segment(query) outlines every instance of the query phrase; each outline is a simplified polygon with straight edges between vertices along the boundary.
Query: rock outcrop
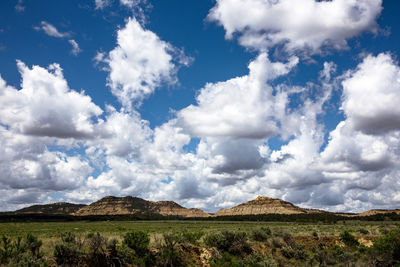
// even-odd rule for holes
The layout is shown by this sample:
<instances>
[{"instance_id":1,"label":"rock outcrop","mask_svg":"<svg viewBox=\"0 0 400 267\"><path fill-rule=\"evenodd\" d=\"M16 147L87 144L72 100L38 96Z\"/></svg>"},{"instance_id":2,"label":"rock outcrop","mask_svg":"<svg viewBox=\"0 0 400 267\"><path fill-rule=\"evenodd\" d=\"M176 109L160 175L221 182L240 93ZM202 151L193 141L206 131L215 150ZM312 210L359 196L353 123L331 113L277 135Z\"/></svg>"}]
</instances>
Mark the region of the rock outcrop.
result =
<instances>
[{"instance_id":1,"label":"rock outcrop","mask_svg":"<svg viewBox=\"0 0 400 267\"><path fill-rule=\"evenodd\" d=\"M79 216L98 215L131 215L144 213L151 214L159 214L165 216L199 217L206 217L210 215L199 209L187 209L172 201L159 201L157 202L149 201L139 198L130 196L124 197L107 196L73 213L73 215Z\"/></svg>"},{"instance_id":2,"label":"rock outcrop","mask_svg":"<svg viewBox=\"0 0 400 267\"><path fill-rule=\"evenodd\" d=\"M90 216L97 215L101 216L124 215L153 215L160 216L200 217L221 216L258 215L263 214L304 214L327 213L336 215L349 217L368 216L396 213L400 216L400 209L387 210L375 209L360 213L335 213L314 209L309 209L301 208L283 200L260 196L255 199L227 209L221 209L214 215L209 214L200 209L190 208L186 208L172 201L150 201L140 198L131 196L121 197L107 196L89 205L77 204L63 202L41 205L35 205L12 212L4 213L4 215L34 214L55 215Z\"/></svg>"},{"instance_id":3,"label":"rock outcrop","mask_svg":"<svg viewBox=\"0 0 400 267\"><path fill-rule=\"evenodd\" d=\"M248 215L271 214L299 214L310 213L305 209L303 209L292 204L288 202L277 199L267 197L263 196L260 196L255 199L228 209L220 209L214 216L225 216Z\"/></svg>"},{"instance_id":4,"label":"rock outcrop","mask_svg":"<svg viewBox=\"0 0 400 267\"><path fill-rule=\"evenodd\" d=\"M82 208L86 206L87 205L81 204L76 204L64 202L60 202L56 203L39 205L35 205L18 210L13 213L18 214L46 214L53 215L51 214L60 215L68 215L77 211Z\"/></svg>"},{"instance_id":5,"label":"rock outcrop","mask_svg":"<svg viewBox=\"0 0 400 267\"><path fill-rule=\"evenodd\" d=\"M400 215L400 209L389 210L377 209L372 209L355 215L358 216L371 216L380 214L384 214L397 213L395 214Z\"/></svg>"},{"instance_id":6,"label":"rock outcrop","mask_svg":"<svg viewBox=\"0 0 400 267\"><path fill-rule=\"evenodd\" d=\"M154 208L152 210L153 212L158 213L165 216L172 215L176 216L189 217L208 217L211 215L207 213L200 209L192 208L187 208L183 207L176 203L172 201L159 201L157 202L151 202L154 204Z\"/></svg>"}]
</instances>

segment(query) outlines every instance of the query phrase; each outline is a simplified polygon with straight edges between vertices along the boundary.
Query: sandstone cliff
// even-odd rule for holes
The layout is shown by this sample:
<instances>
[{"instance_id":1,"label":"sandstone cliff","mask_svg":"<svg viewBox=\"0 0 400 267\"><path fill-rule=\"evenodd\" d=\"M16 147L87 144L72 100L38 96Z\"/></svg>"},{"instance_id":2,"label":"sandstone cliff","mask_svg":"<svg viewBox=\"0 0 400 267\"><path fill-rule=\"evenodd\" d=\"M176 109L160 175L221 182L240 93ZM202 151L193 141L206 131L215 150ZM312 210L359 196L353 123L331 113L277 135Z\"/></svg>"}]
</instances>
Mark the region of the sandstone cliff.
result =
<instances>
[{"instance_id":1,"label":"sandstone cliff","mask_svg":"<svg viewBox=\"0 0 400 267\"><path fill-rule=\"evenodd\" d=\"M228 209L220 209L214 216L224 216L247 215L272 214L297 214L310 213L305 209L303 209L292 204L288 202L277 199L261 196L260 196L255 199Z\"/></svg>"},{"instance_id":2,"label":"sandstone cliff","mask_svg":"<svg viewBox=\"0 0 400 267\"><path fill-rule=\"evenodd\" d=\"M87 206L80 209L72 214L77 216L98 215L130 215L144 213L148 213L159 214L165 216L199 217L206 217L210 215L199 209L187 209L172 201L159 201L157 202L149 201L139 198L130 196L124 197L118 197L108 196Z\"/></svg>"},{"instance_id":3,"label":"sandstone cliff","mask_svg":"<svg viewBox=\"0 0 400 267\"><path fill-rule=\"evenodd\" d=\"M48 214L67 215L73 213L86 206L87 205L81 204L76 204L64 202L61 202L57 203L48 204L40 205L35 205L18 210L13 213L20 214Z\"/></svg>"},{"instance_id":4,"label":"sandstone cliff","mask_svg":"<svg viewBox=\"0 0 400 267\"><path fill-rule=\"evenodd\" d=\"M400 209L388 210L376 209L372 209L374 210L369 210L355 215L358 216L370 216L380 214L386 214L395 213L399 215L400 215Z\"/></svg>"}]
</instances>

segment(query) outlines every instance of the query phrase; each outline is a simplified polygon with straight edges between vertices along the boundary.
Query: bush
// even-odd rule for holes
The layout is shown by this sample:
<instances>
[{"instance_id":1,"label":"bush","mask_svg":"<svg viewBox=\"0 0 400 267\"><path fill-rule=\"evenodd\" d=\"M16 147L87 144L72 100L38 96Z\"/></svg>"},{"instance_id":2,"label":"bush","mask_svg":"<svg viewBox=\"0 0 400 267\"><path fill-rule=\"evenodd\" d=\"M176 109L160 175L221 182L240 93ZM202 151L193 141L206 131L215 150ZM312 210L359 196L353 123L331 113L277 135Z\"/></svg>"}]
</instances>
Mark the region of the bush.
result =
<instances>
[{"instance_id":1,"label":"bush","mask_svg":"<svg viewBox=\"0 0 400 267\"><path fill-rule=\"evenodd\" d=\"M174 233L164 233L163 235L163 239L160 245L161 245L160 250L161 253L159 259L161 267L162 266L184 266L184 263L181 255L177 250L176 252L176 248L181 242L182 244L183 240L182 235Z\"/></svg>"},{"instance_id":2,"label":"bush","mask_svg":"<svg viewBox=\"0 0 400 267\"><path fill-rule=\"evenodd\" d=\"M98 233L86 241L88 242L88 246L89 252L87 259L89 265L92 266L107 266L108 262L106 251L107 240Z\"/></svg>"},{"instance_id":3,"label":"bush","mask_svg":"<svg viewBox=\"0 0 400 267\"><path fill-rule=\"evenodd\" d=\"M185 243L189 243L195 245L199 245L198 241L204 234L204 232L200 231L196 231L198 232L183 232L182 235L182 241Z\"/></svg>"},{"instance_id":4,"label":"bush","mask_svg":"<svg viewBox=\"0 0 400 267\"><path fill-rule=\"evenodd\" d=\"M355 237L347 230L346 230L341 233L340 238L341 240L346 246L355 247L359 245L359 243Z\"/></svg>"},{"instance_id":5,"label":"bush","mask_svg":"<svg viewBox=\"0 0 400 267\"><path fill-rule=\"evenodd\" d=\"M54 257L58 265L66 264L67 265L74 265L78 263L80 259L81 255L80 251L78 249L75 244L69 243L62 243L60 244L56 244L54 248Z\"/></svg>"},{"instance_id":6,"label":"bush","mask_svg":"<svg viewBox=\"0 0 400 267\"><path fill-rule=\"evenodd\" d=\"M266 241L272 234L270 228L266 227L260 227L262 228L255 229L252 231L251 236L254 241L260 241L258 242Z\"/></svg>"},{"instance_id":7,"label":"bush","mask_svg":"<svg viewBox=\"0 0 400 267\"><path fill-rule=\"evenodd\" d=\"M375 241L372 247L372 252L376 259L382 263L382 266L386 264L389 266L393 266L400 263L400 229L396 229L389 232L384 236L380 238Z\"/></svg>"},{"instance_id":8,"label":"bush","mask_svg":"<svg viewBox=\"0 0 400 267\"><path fill-rule=\"evenodd\" d=\"M65 232L61 234L61 238L62 242L69 243L75 243L75 234L71 232Z\"/></svg>"},{"instance_id":9,"label":"bush","mask_svg":"<svg viewBox=\"0 0 400 267\"><path fill-rule=\"evenodd\" d=\"M67 265L74 265L78 263L82 255L82 254L79 249L77 244L75 234L71 232L65 232L61 234L61 243L59 243L55 245L53 254L58 265L66 264Z\"/></svg>"},{"instance_id":10,"label":"bush","mask_svg":"<svg viewBox=\"0 0 400 267\"><path fill-rule=\"evenodd\" d=\"M228 252L237 255L245 253L249 253L252 251L247 239L246 232L239 232L227 231L225 230L220 233L214 234L210 234L204 238L204 242L207 246L216 248L222 251Z\"/></svg>"},{"instance_id":11,"label":"bush","mask_svg":"<svg viewBox=\"0 0 400 267\"><path fill-rule=\"evenodd\" d=\"M25 253L23 254L22 254L12 258L9 265L11 266L20 267L28 267L26 266L33 267L40 267L44 265L46 264L44 263L42 259L37 257L37 256L26 253Z\"/></svg>"},{"instance_id":12,"label":"bush","mask_svg":"<svg viewBox=\"0 0 400 267\"><path fill-rule=\"evenodd\" d=\"M123 244L126 244L127 246L135 251L137 255L142 256L146 254L147 253L150 240L149 234L143 231L133 231L125 234L123 241Z\"/></svg>"},{"instance_id":13,"label":"bush","mask_svg":"<svg viewBox=\"0 0 400 267\"><path fill-rule=\"evenodd\" d=\"M234 256L224 251L220 257L215 257L210 259L210 266L213 267L244 267L246 266L241 260Z\"/></svg>"},{"instance_id":14,"label":"bush","mask_svg":"<svg viewBox=\"0 0 400 267\"><path fill-rule=\"evenodd\" d=\"M287 258L294 258L299 260L303 260L307 259L307 253L304 248L304 245L299 244L295 242L293 236L288 233L284 233L282 237L285 243L285 245L283 246L281 251L283 256Z\"/></svg>"},{"instance_id":15,"label":"bush","mask_svg":"<svg viewBox=\"0 0 400 267\"><path fill-rule=\"evenodd\" d=\"M264 267L276 267L276 265L273 259L265 256L266 255L261 255L257 253L253 253L245 257L243 261L245 266Z\"/></svg>"},{"instance_id":16,"label":"bush","mask_svg":"<svg viewBox=\"0 0 400 267\"><path fill-rule=\"evenodd\" d=\"M38 240L38 238L34 236L30 233L28 233L25 240L25 244L26 248L30 251L33 256L39 256L39 252L40 248L42 245L42 241L40 240Z\"/></svg>"}]
</instances>

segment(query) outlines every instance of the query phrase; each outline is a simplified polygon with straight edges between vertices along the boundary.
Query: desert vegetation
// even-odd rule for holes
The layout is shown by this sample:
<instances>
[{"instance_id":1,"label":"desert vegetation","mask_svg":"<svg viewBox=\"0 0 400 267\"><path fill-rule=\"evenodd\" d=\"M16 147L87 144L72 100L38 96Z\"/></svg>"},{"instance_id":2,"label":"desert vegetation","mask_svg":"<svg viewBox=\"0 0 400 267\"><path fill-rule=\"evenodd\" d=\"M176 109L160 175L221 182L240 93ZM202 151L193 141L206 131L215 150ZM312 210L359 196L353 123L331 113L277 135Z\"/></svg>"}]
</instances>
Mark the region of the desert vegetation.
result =
<instances>
[{"instance_id":1,"label":"desert vegetation","mask_svg":"<svg viewBox=\"0 0 400 267\"><path fill-rule=\"evenodd\" d=\"M113 222L17 223L0 223L0 266L398 266L400 262L400 225L396 222L376 222L348 221L331 224L326 223L228 222L177 221L129 222Z\"/></svg>"}]
</instances>

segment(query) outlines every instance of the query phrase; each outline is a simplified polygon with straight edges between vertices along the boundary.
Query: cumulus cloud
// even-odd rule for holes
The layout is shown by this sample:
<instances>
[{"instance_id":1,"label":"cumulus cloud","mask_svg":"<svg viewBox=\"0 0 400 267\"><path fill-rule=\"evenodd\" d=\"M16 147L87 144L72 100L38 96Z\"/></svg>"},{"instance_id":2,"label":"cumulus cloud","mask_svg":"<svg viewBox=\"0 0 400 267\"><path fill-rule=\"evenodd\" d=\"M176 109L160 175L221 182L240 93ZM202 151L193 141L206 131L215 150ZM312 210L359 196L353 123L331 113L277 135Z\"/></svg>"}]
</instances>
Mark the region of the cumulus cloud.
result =
<instances>
[{"instance_id":1,"label":"cumulus cloud","mask_svg":"<svg viewBox=\"0 0 400 267\"><path fill-rule=\"evenodd\" d=\"M117 34L117 46L113 50L109 52L108 57L103 59L109 66L109 72L108 83L113 94L117 97L124 107L130 109L132 106L132 101L135 105L139 105L142 100L152 94L157 87L164 83L169 84L173 84L177 82L176 71L177 73L177 66L174 61L173 52L176 48L161 39L154 33L149 30L144 29L135 18L129 18L124 28L120 29Z\"/></svg>"},{"instance_id":2,"label":"cumulus cloud","mask_svg":"<svg viewBox=\"0 0 400 267\"><path fill-rule=\"evenodd\" d=\"M343 94L344 100L342 104L342 108L348 119L355 129L367 134L378 134L393 130L400 130L400 69L389 54L382 53L375 57L371 55L367 56L359 66L355 70L347 72L347 77L343 82Z\"/></svg>"},{"instance_id":3,"label":"cumulus cloud","mask_svg":"<svg viewBox=\"0 0 400 267\"><path fill-rule=\"evenodd\" d=\"M327 1L305 0L282 0L278 1L250 0L218 0L216 5L209 12L208 19L219 23L225 28L227 40L233 38L235 33L238 34L240 44L246 47L263 50L282 44L287 51L308 50L314 53L320 51L321 47L328 46L341 50L347 46L347 40L365 31L376 31L377 27L376 20L382 9L382 0L339 0Z\"/></svg>"},{"instance_id":4,"label":"cumulus cloud","mask_svg":"<svg viewBox=\"0 0 400 267\"><path fill-rule=\"evenodd\" d=\"M1 188L21 189L28 190L36 189L44 192L59 191L78 188L88 175L93 171L88 162L79 156L69 156L62 152L50 151L46 144L51 144L52 142L46 138L41 138L33 136L28 136L20 134L4 127L0 127L0 133L1 153L3 155L0 160L0 170L3 174L0 179Z\"/></svg>"},{"instance_id":5,"label":"cumulus cloud","mask_svg":"<svg viewBox=\"0 0 400 267\"><path fill-rule=\"evenodd\" d=\"M82 51L79 46L78 44L75 40L71 39L67 41L72 45L72 48L71 53L76 56Z\"/></svg>"},{"instance_id":6,"label":"cumulus cloud","mask_svg":"<svg viewBox=\"0 0 400 267\"><path fill-rule=\"evenodd\" d=\"M90 97L84 94L84 92L79 93L69 88L67 83L63 76L61 67L57 64L52 64L46 69L38 66L28 67L22 62L18 60L17 64L22 78L21 89L19 90L7 85L4 80L0 78L0 106L2 107L0 111L0 123L9 127L17 132L29 135L54 137L63 138L88 138L94 134L94 123L92 119L101 114L102 110L92 102Z\"/></svg>"},{"instance_id":7,"label":"cumulus cloud","mask_svg":"<svg viewBox=\"0 0 400 267\"><path fill-rule=\"evenodd\" d=\"M339 123L335 130L330 133L329 141L325 149L321 154L321 173L334 184L340 184L345 195L343 207L352 207L356 209L361 207L365 209L364 205L372 206L391 207L400 187L399 183L394 180L400 170L397 165L400 155L400 135L398 118L399 114L398 106L400 93L399 86L399 68L389 54L380 54L376 56L369 55L353 70L348 71L342 78L343 92L343 102L341 107L346 116L345 120ZM383 191L387 192L386 196L380 195Z\"/></svg>"},{"instance_id":8,"label":"cumulus cloud","mask_svg":"<svg viewBox=\"0 0 400 267\"><path fill-rule=\"evenodd\" d=\"M213 84L211 83L207 84L196 98L198 105L192 105L178 112L178 116L181 120L182 125L189 130L192 135L201 137L208 136L227 136L237 138L262 138L270 136L277 132L277 127L274 118L274 98L272 94L272 87L267 84L267 81L272 80L279 76L287 74L298 62L298 59L294 57L286 64L279 62L274 63L270 62L266 53L262 53L253 61L249 65L249 74L244 76L231 79L227 81Z\"/></svg>"},{"instance_id":9,"label":"cumulus cloud","mask_svg":"<svg viewBox=\"0 0 400 267\"><path fill-rule=\"evenodd\" d=\"M110 5L111 1L110 3L110 0L95 0L95 8L98 9L102 9Z\"/></svg>"},{"instance_id":10,"label":"cumulus cloud","mask_svg":"<svg viewBox=\"0 0 400 267\"><path fill-rule=\"evenodd\" d=\"M40 22L40 26L35 26L34 29L38 31L41 30L46 34L53 37L60 38L69 37L70 35L70 33L66 32L65 33L59 32L57 28L53 25L45 21Z\"/></svg>"}]
</instances>

